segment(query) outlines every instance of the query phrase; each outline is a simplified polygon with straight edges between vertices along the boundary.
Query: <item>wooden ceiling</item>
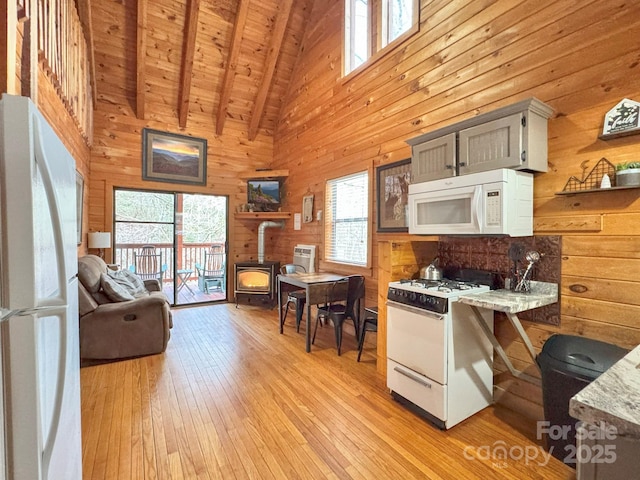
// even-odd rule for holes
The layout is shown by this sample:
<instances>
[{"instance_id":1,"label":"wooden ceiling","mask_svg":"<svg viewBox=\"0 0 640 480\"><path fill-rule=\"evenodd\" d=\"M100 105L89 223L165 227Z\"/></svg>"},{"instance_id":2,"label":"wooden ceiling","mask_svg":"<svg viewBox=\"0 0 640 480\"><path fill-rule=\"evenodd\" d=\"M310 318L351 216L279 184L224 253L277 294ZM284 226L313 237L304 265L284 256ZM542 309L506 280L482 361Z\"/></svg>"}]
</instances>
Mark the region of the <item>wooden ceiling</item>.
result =
<instances>
[{"instance_id":1,"label":"wooden ceiling","mask_svg":"<svg viewBox=\"0 0 640 480\"><path fill-rule=\"evenodd\" d=\"M94 82L98 109L101 102L116 105L122 110L129 108L138 118L166 122L175 117L176 127L188 130L190 122L206 125L213 123L217 136L231 132L253 141L258 134L272 136L296 61L313 0L86 0L90 21L89 40L93 47Z\"/></svg>"}]
</instances>

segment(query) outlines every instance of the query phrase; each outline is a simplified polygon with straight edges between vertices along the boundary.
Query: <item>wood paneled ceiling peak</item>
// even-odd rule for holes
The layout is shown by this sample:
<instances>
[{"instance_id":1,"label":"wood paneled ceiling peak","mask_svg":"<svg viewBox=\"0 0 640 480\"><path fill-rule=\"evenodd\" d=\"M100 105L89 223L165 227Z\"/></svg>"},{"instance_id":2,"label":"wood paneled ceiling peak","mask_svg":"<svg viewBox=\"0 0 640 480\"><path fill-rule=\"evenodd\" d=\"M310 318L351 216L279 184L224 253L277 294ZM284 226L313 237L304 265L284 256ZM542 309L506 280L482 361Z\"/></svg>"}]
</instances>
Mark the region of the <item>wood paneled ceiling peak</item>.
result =
<instances>
[{"instance_id":1,"label":"wood paneled ceiling peak","mask_svg":"<svg viewBox=\"0 0 640 480\"><path fill-rule=\"evenodd\" d=\"M240 135L253 141L259 133L272 137L300 48L313 0L224 0L212 2L207 0L84 0L90 7L91 23L90 27L93 37L97 102L116 106L142 119L156 121L186 129L191 118L201 123L208 115L217 135L223 135L226 119L233 119L235 136L238 122L247 127Z\"/></svg>"}]
</instances>

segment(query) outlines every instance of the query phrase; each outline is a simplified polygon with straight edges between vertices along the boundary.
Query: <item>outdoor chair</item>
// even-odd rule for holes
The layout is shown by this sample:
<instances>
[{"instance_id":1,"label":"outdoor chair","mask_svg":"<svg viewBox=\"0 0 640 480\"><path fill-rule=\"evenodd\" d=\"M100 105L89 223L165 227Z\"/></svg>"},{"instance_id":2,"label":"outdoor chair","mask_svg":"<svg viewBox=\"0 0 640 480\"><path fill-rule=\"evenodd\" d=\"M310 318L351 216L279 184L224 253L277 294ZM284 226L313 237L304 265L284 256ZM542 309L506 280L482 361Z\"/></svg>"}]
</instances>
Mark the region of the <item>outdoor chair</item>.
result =
<instances>
[{"instance_id":1,"label":"outdoor chair","mask_svg":"<svg viewBox=\"0 0 640 480\"><path fill-rule=\"evenodd\" d=\"M216 287L223 291L225 290L226 268L224 245L212 245L209 251L204 253L204 264L196 263L195 266L198 277L198 286L201 291L208 294L211 288Z\"/></svg>"},{"instance_id":2,"label":"outdoor chair","mask_svg":"<svg viewBox=\"0 0 640 480\"><path fill-rule=\"evenodd\" d=\"M162 286L162 281L168 265L162 263L162 253L157 251L154 245L144 245L139 252L133 252L133 264L129 269L144 280L148 280L157 279Z\"/></svg>"}]
</instances>

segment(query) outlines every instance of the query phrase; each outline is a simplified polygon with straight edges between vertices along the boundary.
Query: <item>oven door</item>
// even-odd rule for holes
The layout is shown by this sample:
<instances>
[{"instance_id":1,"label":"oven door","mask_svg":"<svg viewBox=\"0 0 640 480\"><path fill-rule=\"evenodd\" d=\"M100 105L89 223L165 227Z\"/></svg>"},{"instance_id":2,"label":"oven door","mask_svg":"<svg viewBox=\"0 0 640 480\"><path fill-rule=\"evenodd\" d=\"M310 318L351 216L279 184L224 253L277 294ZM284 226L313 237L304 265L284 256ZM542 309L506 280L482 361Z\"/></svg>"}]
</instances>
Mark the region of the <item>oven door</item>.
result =
<instances>
[{"instance_id":1,"label":"oven door","mask_svg":"<svg viewBox=\"0 0 640 480\"><path fill-rule=\"evenodd\" d=\"M447 316L387 300L387 354L388 358L405 367L429 378L441 384L446 384L447 352Z\"/></svg>"},{"instance_id":2,"label":"oven door","mask_svg":"<svg viewBox=\"0 0 640 480\"><path fill-rule=\"evenodd\" d=\"M433 235L438 234L480 234L482 227L481 209L482 205L482 185L477 185L432 191L428 190L409 194L409 233Z\"/></svg>"}]
</instances>

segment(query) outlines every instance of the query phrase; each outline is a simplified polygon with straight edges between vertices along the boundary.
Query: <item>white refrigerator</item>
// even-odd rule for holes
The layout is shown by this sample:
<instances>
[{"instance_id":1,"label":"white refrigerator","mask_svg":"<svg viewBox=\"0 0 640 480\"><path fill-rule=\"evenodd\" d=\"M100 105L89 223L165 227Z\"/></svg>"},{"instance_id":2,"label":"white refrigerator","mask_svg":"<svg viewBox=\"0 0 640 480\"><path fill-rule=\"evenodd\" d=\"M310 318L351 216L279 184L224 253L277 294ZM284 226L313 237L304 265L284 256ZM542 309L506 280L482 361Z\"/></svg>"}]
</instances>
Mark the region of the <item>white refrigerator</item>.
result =
<instances>
[{"instance_id":1,"label":"white refrigerator","mask_svg":"<svg viewBox=\"0 0 640 480\"><path fill-rule=\"evenodd\" d=\"M19 480L78 480L82 478L81 447L76 219L76 179L74 159L29 98L3 94L0 104L0 288L1 340L2 422L0 479Z\"/></svg>"}]
</instances>

